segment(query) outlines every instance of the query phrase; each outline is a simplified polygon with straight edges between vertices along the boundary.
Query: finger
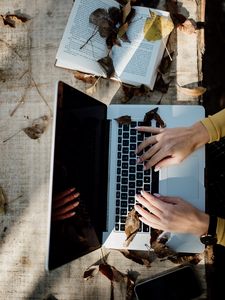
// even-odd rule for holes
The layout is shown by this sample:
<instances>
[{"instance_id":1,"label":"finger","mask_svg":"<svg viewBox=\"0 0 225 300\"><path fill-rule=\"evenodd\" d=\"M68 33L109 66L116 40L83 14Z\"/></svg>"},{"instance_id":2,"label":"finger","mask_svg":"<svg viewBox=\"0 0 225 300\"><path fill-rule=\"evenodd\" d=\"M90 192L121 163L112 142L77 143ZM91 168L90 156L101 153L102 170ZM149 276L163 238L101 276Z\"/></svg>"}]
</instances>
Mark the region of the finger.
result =
<instances>
[{"instance_id":1,"label":"finger","mask_svg":"<svg viewBox=\"0 0 225 300\"><path fill-rule=\"evenodd\" d=\"M159 218L162 216L162 212L156 207L153 205L147 200L141 196L140 195L136 195L136 197L135 197L138 202L146 208L146 209L143 208L139 206L139 207L136 208L139 209L141 215L146 217L149 213L152 214L153 214ZM148 214L145 213L148 212ZM145 210L147 209L148 211Z\"/></svg>"},{"instance_id":2,"label":"finger","mask_svg":"<svg viewBox=\"0 0 225 300\"><path fill-rule=\"evenodd\" d=\"M70 211L75 209L79 204L78 200L77 202L64 206L66 207L62 207L55 209L54 207L54 215L58 215L69 212Z\"/></svg>"},{"instance_id":3,"label":"finger","mask_svg":"<svg viewBox=\"0 0 225 300\"><path fill-rule=\"evenodd\" d=\"M80 193L78 192L76 193L72 193L72 194L65 197L61 199L59 199L58 198L57 203L54 203L54 207L57 208L62 206L74 200L80 196Z\"/></svg>"},{"instance_id":4,"label":"finger","mask_svg":"<svg viewBox=\"0 0 225 300\"><path fill-rule=\"evenodd\" d=\"M172 204L175 205L173 204L177 204L183 201L179 198L175 197L163 196L158 194L154 194L154 196L157 196L155 197L166 203Z\"/></svg>"},{"instance_id":5,"label":"finger","mask_svg":"<svg viewBox=\"0 0 225 300\"><path fill-rule=\"evenodd\" d=\"M73 188L69 188L64 191L57 194L54 198L55 201L57 201L57 200L62 198L75 191L75 190L74 186Z\"/></svg>"},{"instance_id":6,"label":"finger","mask_svg":"<svg viewBox=\"0 0 225 300\"><path fill-rule=\"evenodd\" d=\"M156 145L151 146L145 153L140 156L138 162L143 162L148 159L150 158L150 160L152 160L152 156L156 154L159 150L160 149L159 144L154 144ZM154 164L151 164L151 168L153 165Z\"/></svg>"},{"instance_id":7,"label":"finger","mask_svg":"<svg viewBox=\"0 0 225 300\"><path fill-rule=\"evenodd\" d=\"M58 215L53 217L53 221L56 221L70 218L76 214L76 212L67 212L69 213Z\"/></svg>"},{"instance_id":8,"label":"finger","mask_svg":"<svg viewBox=\"0 0 225 300\"><path fill-rule=\"evenodd\" d=\"M139 144L136 149L135 152L137 154L141 151L145 149L147 146L157 143L156 137L154 136L150 136L152 137L149 137Z\"/></svg>"},{"instance_id":9,"label":"finger","mask_svg":"<svg viewBox=\"0 0 225 300\"><path fill-rule=\"evenodd\" d=\"M143 190L141 192L142 197L146 199L150 204L151 205L156 209L157 208L162 213L167 209L168 205L166 202L160 199L161 197L165 198L165 196L156 197L149 193Z\"/></svg>"},{"instance_id":10,"label":"finger","mask_svg":"<svg viewBox=\"0 0 225 300\"><path fill-rule=\"evenodd\" d=\"M161 132L161 129L159 128L157 128L149 126L137 126L134 128L138 131L143 132L149 132L155 134L157 134Z\"/></svg>"},{"instance_id":11,"label":"finger","mask_svg":"<svg viewBox=\"0 0 225 300\"><path fill-rule=\"evenodd\" d=\"M139 217L140 221L149 226L152 228L162 230L162 226L161 224L154 221L153 219L154 215L152 215L152 220L145 219L144 217Z\"/></svg>"}]
</instances>

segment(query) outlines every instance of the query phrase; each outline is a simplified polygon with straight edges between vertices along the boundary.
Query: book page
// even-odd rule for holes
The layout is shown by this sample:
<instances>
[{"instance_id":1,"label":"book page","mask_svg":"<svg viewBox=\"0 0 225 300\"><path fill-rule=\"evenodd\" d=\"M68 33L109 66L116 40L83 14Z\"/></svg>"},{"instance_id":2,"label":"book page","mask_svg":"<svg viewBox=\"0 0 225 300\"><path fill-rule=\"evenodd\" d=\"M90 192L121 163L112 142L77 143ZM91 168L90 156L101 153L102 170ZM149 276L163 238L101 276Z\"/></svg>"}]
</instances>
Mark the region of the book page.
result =
<instances>
[{"instance_id":1,"label":"book page","mask_svg":"<svg viewBox=\"0 0 225 300\"><path fill-rule=\"evenodd\" d=\"M97 0L93 1L81 0L76 0L74 4L67 23L56 57L56 66L71 69L79 70L88 73L93 73L100 76L105 76L105 74L101 67L97 62L97 60L103 58L108 54L108 50L106 46L106 39L100 36L95 25L89 22L89 15L95 10L99 8L103 8L107 9L112 6L120 7L117 2L110 0ZM90 39L93 34L94 36Z\"/></svg>"},{"instance_id":2,"label":"book page","mask_svg":"<svg viewBox=\"0 0 225 300\"><path fill-rule=\"evenodd\" d=\"M149 9L145 7L135 7L136 13L134 18L129 26L127 33L130 43L126 42L121 42L122 47L114 46L113 49L113 60L117 76L124 82L136 85L141 84L145 84L152 88L157 74L157 66L163 54L165 46L161 39L153 42L148 41L144 39L144 33L143 31L146 18L150 16ZM163 15L168 16L168 12L150 9L159 15Z\"/></svg>"}]
</instances>

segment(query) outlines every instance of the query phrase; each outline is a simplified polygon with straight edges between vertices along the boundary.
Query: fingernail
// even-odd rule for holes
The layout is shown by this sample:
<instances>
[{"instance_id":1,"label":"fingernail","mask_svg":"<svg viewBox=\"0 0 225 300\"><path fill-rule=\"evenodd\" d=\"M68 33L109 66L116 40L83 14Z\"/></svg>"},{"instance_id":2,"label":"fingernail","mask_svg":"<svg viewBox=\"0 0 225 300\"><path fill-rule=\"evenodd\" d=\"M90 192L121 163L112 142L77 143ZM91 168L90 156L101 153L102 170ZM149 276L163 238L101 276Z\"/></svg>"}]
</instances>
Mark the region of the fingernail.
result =
<instances>
[{"instance_id":1,"label":"fingernail","mask_svg":"<svg viewBox=\"0 0 225 300\"><path fill-rule=\"evenodd\" d=\"M160 167L155 167L154 170L156 172L158 172L160 169Z\"/></svg>"},{"instance_id":2,"label":"fingernail","mask_svg":"<svg viewBox=\"0 0 225 300\"><path fill-rule=\"evenodd\" d=\"M156 193L153 194L153 195L158 198L161 196L160 194Z\"/></svg>"}]
</instances>

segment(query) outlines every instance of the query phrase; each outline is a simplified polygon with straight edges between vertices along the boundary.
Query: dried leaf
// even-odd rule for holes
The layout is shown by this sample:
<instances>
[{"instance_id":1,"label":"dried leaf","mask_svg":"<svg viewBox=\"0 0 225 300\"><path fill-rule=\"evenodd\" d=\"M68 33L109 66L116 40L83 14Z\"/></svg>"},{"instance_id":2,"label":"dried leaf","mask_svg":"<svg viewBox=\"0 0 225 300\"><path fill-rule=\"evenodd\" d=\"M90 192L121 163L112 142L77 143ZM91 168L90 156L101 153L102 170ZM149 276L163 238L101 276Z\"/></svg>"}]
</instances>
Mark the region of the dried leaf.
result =
<instances>
[{"instance_id":1,"label":"dried leaf","mask_svg":"<svg viewBox=\"0 0 225 300\"><path fill-rule=\"evenodd\" d=\"M84 273L83 277L86 281L87 280L95 276L99 271L99 265L93 265L89 267Z\"/></svg>"},{"instance_id":2,"label":"dried leaf","mask_svg":"<svg viewBox=\"0 0 225 300\"><path fill-rule=\"evenodd\" d=\"M158 69L161 74L164 74L168 72L170 68L172 61L171 57L172 58L173 58L174 52L174 51L170 53L168 54L170 55L165 55L162 59L160 63L160 65Z\"/></svg>"},{"instance_id":3,"label":"dried leaf","mask_svg":"<svg viewBox=\"0 0 225 300\"><path fill-rule=\"evenodd\" d=\"M38 118L33 121L31 127L27 127L22 130L32 139L37 139L41 137L41 136L45 131L49 123L49 116L45 115Z\"/></svg>"},{"instance_id":4,"label":"dried leaf","mask_svg":"<svg viewBox=\"0 0 225 300\"><path fill-rule=\"evenodd\" d=\"M170 13L171 18L173 22L176 26L185 22L186 18L185 16L179 13L178 8L178 4L177 6L178 1L176 0L166 0L166 11L167 9Z\"/></svg>"},{"instance_id":5,"label":"dried leaf","mask_svg":"<svg viewBox=\"0 0 225 300\"><path fill-rule=\"evenodd\" d=\"M130 259L136 263L143 265L147 267L151 267L151 263L154 261L155 257L155 255L150 255L155 253L153 251L147 252L149 251L137 251L125 249L121 249L120 251L126 258Z\"/></svg>"},{"instance_id":6,"label":"dried leaf","mask_svg":"<svg viewBox=\"0 0 225 300\"><path fill-rule=\"evenodd\" d=\"M124 243L124 247L128 247L130 243L134 238L139 229L140 225L140 221L138 215L138 214L135 209L132 209L128 214L127 219L126 217L125 228L125 233L127 238L126 239Z\"/></svg>"},{"instance_id":7,"label":"dried leaf","mask_svg":"<svg viewBox=\"0 0 225 300\"><path fill-rule=\"evenodd\" d=\"M189 263L196 265L203 259L203 254L201 253L195 253L197 254L189 253L176 253L172 255L169 255L167 259L174 263L178 264Z\"/></svg>"},{"instance_id":8,"label":"dried leaf","mask_svg":"<svg viewBox=\"0 0 225 300\"><path fill-rule=\"evenodd\" d=\"M206 91L207 89L203 87L199 86L199 87L190 88L184 87L177 85L178 91L186 95L196 97L203 95Z\"/></svg>"},{"instance_id":9,"label":"dried leaf","mask_svg":"<svg viewBox=\"0 0 225 300\"><path fill-rule=\"evenodd\" d=\"M79 80L81 80L86 83L92 84L96 84L94 83L99 79L97 78L93 75L84 73L79 71L75 71L74 73L74 77Z\"/></svg>"},{"instance_id":10,"label":"dried leaf","mask_svg":"<svg viewBox=\"0 0 225 300\"><path fill-rule=\"evenodd\" d=\"M154 119L158 124L159 126L163 128L167 126L166 125L165 123L161 118L157 112L158 108L158 107L155 108L146 113L144 117L143 123L146 124L147 127L151 121L152 120Z\"/></svg>"},{"instance_id":11,"label":"dried leaf","mask_svg":"<svg viewBox=\"0 0 225 300\"><path fill-rule=\"evenodd\" d=\"M131 121L131 116L125 115L120 117L116 119L115 120L120 124L130 124L132 120Z\"/></svg>"},{"instance_id":12,"label":"dried leaf","mask_svg":"<svg viewBox=\"0 0 225 300\"><path fill-rule=\"evenodd\" d=\"M160 91L162 93L167 93L169 86L170 82L166 83L163 78L162 75L163 74L158 73L156 81L154 86L154 90Z\"/></svg>"},{"instance_id":13,"label":"dried leaf","mask_svg":"<svg viewBox=\"0 0 225 300\"><path fill-rule=\"evenodd\" d=\"M99 265L99 271L104 275L111 281L116 281L118 282L124 280L124 278L126 275L117 270L114 266L112 266L107 263L103 263Z\"/></svg>"},{"instance_id":14,"label":"dried leaf","mask_svg":"<svg viewBox=\"0 0 225 300\"><path fill-rule=\"evenodd\" d=\"M174 28L174 25L172 20L171 19L171 18L166 17L157 15L156 13L150 11L150 18L147 18L145 22L144 31L144 38L149 41L154 41L159 40L169 35Z\"/></svg>"},{"instance_id":15,"label":"dried leaf","mask_svg":"<svg viewBox=\"0 0 225 300\"><path fill-rule=\"evenodd\" d=\"M29 19L30 21L30 17L29 16L18 12L17 14L11 14L1 15L1 16L3 20L4 25L9 25L9 26L14 28L16 27L16 23L19 21L23 22L23 23L28 21Z\"/></svg>"},{"instance_id":16,"label":"dried leaf","mask_svg":"<svg viewBox=\"0 0 225 300\"><path fill-rule=\"evenodd\" d=\"M125 103L129 101L133 96L142 96L147 94L150 90L149 88L142 84L142 85L138 87L134 86L129 86L125 84L122 84L122 88L125 96L124 99L121 99L122 102Z\"/></svg>"},{"instance_id":17,"label":"dried leaf","mask_svg":"<svg viewBox=\"0 0 225 300\"><path fill-rule=\"evenodd\" d=\"M103 69L105 72L107 76L107 78L113 77L112 76L114 75L115 71L112 58L108 55L106 57L102 58L97 61Z\"/></svg>"},{"instance_id":18,"label":"dried leaf","mask_svg":"<svg viewBox=\"0 0 225 300\"><path fill-rule=\"evenodd\" d=\"M6 212L6 208L7 204L6 197L2 188L0 186L0 214L5 214Z\"/></svg>"},{"instance_id":19,"label":"dried leaf","mask_svg":"<svg viewBox=\"0 0 225 300\"><path fill-rule=\"evenodd\" d=\"M87 90L85 90L88 95L93 96L96 92L97 88L95 82L91 87L87 88L85 89Z\"/></svg>"},{"instance_id":20,"label":"dried leaf","mask_svg":"<svg viewBox=\"0 0 225 300\"><path fill-rule=\"evenodd\" d=\"M185 33L190 34L196 33L197 27L197 26L196 22L192 19L187 19L187 20L178 26L178 27L181 31Z\"/></svg>"}]
</instances>

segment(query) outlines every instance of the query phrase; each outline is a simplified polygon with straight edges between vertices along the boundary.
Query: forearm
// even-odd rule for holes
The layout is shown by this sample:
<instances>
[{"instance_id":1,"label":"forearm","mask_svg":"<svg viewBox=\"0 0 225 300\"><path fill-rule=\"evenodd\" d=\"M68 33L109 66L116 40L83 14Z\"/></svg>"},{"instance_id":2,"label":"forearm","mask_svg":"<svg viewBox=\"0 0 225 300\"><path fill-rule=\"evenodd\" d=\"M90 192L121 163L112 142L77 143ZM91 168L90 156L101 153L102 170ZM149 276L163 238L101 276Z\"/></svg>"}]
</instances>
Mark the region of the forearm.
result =
<instances>
[{"instance_id":1,"label":"forearm","mask_svg":"<svg viewBox=\"0 0 225 300\"><path fill-rule=\"evenodd\" d=\"M190 127L191 131L190 139L192 139L192 143L193 147L192 151L193 151L208 143L210 139L209 133L208 132L206 128L201 122L198 122L196 123Z\"/></svg>"},{"instance_id":2,"label":"forearm","mask_svg":"<svg viewBox=\"0 0 225 300\"><path fill-rule=\"evenodd\" d=\"M221 245L225 246L225 219L219 218L218 216L217 221L217 227L216 231L217 235L217 243Z\"/></svg>"},{"instance_id":3,"label":"forearm","mask_svg":"<svg viewBox=\"0 0 225 300\"><path fill-rule=\"evenodd\" d=\"M207 130L210 137L209 143L220 140L221 138L225 136L225 109L224 109L219 112L202 120L201 121L201 122Z\"/></svg>"}]
</instances>

